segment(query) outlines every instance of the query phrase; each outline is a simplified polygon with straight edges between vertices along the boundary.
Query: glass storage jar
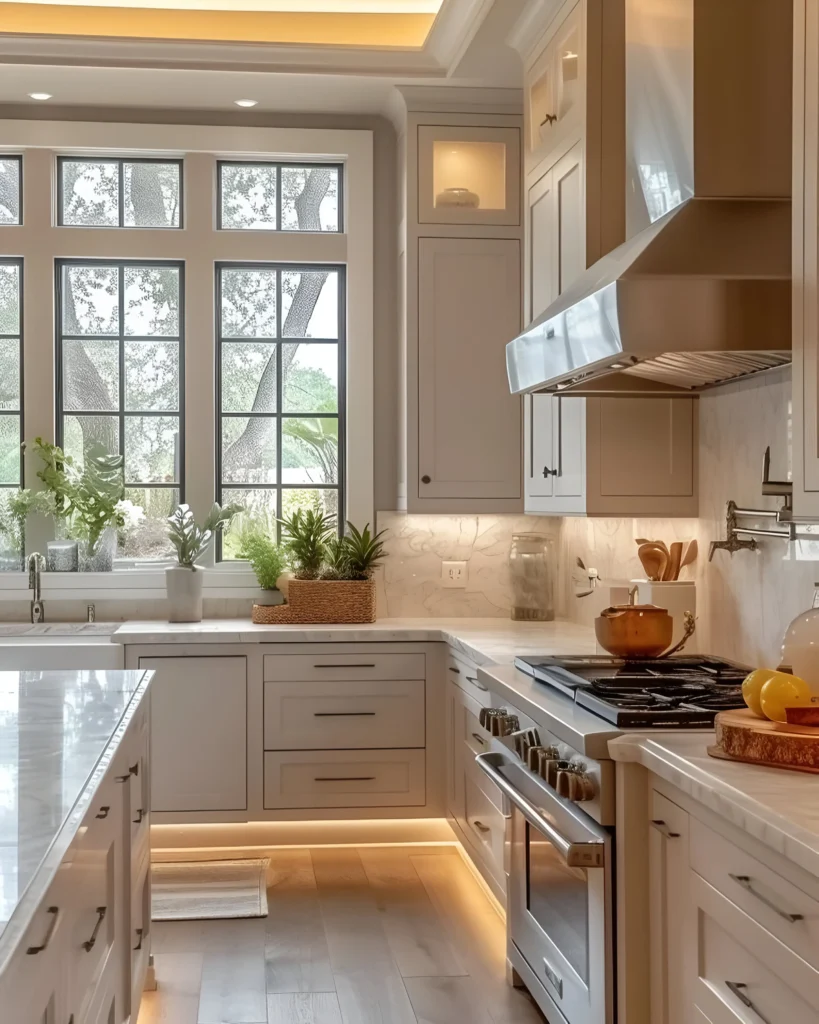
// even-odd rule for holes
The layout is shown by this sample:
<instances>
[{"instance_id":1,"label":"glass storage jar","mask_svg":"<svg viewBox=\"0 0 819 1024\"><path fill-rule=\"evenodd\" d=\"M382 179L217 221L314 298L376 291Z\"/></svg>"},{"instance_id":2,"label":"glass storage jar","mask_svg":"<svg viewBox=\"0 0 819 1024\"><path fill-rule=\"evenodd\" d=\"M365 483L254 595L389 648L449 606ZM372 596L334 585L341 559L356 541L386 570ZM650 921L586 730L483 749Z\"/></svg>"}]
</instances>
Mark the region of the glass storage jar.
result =
<instances>
[{"instance_id":1,"label":"glass storage jar","mask_svg":"<svg viewBox=\"0 0 819 1024\"><path fill-rule=\"evenodd\" d=\"M512 603L511 616L513 620L550 621L555 618L555 576L556 572L553 540L545 534L513 534L510 555L510 570L512 590Z\"/></svg>"}]
</instances>

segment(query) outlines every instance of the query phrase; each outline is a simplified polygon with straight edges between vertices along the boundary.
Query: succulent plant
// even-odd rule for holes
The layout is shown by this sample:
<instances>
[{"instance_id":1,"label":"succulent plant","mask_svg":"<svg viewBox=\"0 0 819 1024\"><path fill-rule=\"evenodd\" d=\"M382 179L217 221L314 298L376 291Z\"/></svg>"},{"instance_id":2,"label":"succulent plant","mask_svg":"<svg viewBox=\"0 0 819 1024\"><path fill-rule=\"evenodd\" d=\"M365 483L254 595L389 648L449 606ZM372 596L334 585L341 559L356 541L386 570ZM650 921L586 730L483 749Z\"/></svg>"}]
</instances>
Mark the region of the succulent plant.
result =
<instances>
[{"instance_id":1,"label":"succulent plant","mask_svg":"<svg viewBox=\"0 0 819 1024\"><path fill-rule=\"evenodd\" d=\"M280 520L285 532L284 542L286 551L297 579L311 580L320 578L325 559L326 546L333 536L335 525L335 517L312 509L298 509L291 515Z\"/></svg>"}]
</instances>

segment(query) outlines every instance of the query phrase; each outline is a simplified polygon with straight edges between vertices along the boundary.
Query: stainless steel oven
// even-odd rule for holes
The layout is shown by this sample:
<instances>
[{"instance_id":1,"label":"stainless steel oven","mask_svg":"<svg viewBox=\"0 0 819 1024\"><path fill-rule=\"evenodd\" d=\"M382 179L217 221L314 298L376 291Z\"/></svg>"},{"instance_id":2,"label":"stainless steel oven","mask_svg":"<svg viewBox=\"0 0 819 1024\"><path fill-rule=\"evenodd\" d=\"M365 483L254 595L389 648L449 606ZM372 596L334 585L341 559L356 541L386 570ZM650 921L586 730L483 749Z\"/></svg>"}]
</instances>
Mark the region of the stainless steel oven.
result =
<instances>
[{"instance_id":1,"label":"stainless steel oven","mask_svg":"<svg viewBox=\"0 0 819 1024\"><path fill-rule=\"evenodd\" d=\"M613 890L613 845L611 833L597 823L575 803L560 796L546 782L509 754L494 751L478 755L476 761L509 801L511 810L506 840L510 845L508 905L509 959L552 1024L614 1024Z\"/></svg>"}]
</instances>

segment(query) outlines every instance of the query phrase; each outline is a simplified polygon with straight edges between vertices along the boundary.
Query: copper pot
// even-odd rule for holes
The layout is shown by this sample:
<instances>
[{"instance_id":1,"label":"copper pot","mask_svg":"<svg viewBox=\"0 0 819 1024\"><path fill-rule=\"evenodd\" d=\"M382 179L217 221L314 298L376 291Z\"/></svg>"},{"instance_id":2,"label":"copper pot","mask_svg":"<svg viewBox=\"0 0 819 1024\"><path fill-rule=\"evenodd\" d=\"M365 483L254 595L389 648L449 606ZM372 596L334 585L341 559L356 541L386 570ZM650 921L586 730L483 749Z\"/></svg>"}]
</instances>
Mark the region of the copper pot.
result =
<instances>
[{"instance_id":1,"label":"copper pot","mask_svg":"<svg viewBox=\"0 0 819 1024\"><path fill-rule=\"evenodd\" d=\"M607 652L622 658L654 658L663 654L671 644L673 633L673 620L667 610L653 605L622 605L606 608L595 621L595 631L598 642Z\"/></svg>"}]
</instances>

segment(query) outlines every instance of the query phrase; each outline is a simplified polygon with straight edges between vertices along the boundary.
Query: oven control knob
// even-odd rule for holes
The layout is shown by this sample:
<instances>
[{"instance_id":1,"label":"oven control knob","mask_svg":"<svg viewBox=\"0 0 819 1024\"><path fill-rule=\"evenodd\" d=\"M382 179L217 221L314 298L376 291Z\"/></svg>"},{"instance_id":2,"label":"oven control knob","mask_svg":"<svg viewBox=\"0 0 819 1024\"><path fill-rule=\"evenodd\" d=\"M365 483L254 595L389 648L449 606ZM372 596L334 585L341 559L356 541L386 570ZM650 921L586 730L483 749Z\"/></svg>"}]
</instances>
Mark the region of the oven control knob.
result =
<instances>
[{"instance_id":1,"label":"oven control knob","mask_svg":"<svg viewBox=\"0 0 819 1024\"><path fill-rule=\"evenodd\" d=\"M595 786L593 778L585 771L585 765L572 763L570 766L557 771L554 787L558 795L576 802L582 802L595 798Z\"/></svg>"}]
</instances>

